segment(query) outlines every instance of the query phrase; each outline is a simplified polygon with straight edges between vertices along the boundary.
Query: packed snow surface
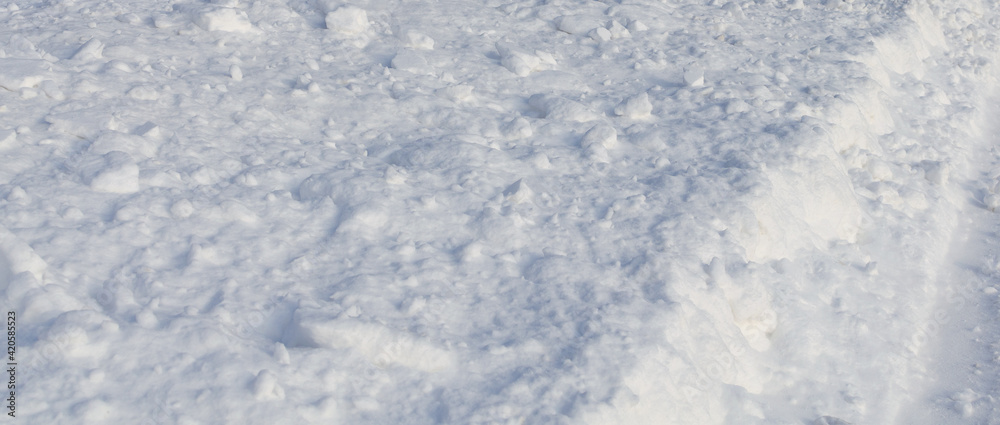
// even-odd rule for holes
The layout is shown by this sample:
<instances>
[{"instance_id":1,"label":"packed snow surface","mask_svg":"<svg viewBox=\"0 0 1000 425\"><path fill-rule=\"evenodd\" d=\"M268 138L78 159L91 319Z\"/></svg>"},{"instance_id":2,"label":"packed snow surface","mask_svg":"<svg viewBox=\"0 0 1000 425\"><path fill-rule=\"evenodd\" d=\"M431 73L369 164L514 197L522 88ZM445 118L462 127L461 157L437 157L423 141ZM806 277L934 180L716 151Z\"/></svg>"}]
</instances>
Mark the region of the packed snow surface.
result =
<instances>
[{"instance_id":1,"label":"packed snow surface","mask_svg":"<svg viewBox=\"0 0 1000 425\"><path fill-rule=\"evenodd\" d=\"M16 418L27 424L883 424L1000 424L1000 113L997 93L1000 5L990 0L606 0L253 0L171 1L17 0L0 3L0 300L16 317Z\"/></svg>"}]
</instances>

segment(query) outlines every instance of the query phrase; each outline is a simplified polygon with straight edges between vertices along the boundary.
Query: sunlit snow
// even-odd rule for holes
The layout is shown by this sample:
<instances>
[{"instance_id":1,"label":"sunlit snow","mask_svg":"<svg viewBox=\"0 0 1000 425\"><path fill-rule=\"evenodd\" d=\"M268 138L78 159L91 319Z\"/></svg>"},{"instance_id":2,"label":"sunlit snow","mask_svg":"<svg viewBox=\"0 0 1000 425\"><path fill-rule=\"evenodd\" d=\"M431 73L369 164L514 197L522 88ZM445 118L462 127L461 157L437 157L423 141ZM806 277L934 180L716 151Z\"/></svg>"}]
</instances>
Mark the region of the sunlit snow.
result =
<instances>
[{"instance_id":1,"label":"sunlit snow","mask_svg":"<svg viewBox=\"0 0 1000 425\"><path fill-rule=\"evenodd\" d=\"M174 1L18 0L0 2L0 286L15 370L3 406L9 422L31 424L927 424L1000 424L1000 75L1000 3L988 0L526 0L180 0Z\"/></svg>"}]
</instances>

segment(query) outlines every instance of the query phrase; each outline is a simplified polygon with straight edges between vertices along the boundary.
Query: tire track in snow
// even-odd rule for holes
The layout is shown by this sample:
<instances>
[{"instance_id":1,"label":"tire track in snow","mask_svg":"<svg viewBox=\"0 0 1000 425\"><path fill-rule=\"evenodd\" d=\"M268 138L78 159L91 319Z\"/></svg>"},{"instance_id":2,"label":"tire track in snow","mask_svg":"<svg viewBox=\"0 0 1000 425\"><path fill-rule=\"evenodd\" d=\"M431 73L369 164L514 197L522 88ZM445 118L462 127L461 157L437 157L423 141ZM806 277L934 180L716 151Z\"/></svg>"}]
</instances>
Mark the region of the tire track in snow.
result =
<instances>
[{"instance_id":1,"label":"tire track in snow","mask_svg":"<svg viewBox=\"0 0 1000 425\"><path fill-rule=\"evenodd\" d=\"M953 187L952 200L960 210L958 226L951 241L950 248L938 276L938 301L928 321L918 328L912 339L913 346L925 348L919 358L925 368L913 381L924 389L902 413L899 423L920 424L958 423L965 424L1000 424L1000 321L1000 290L1000 212L990 201L1000 188L1000 146L997 139L997 126L993 125L985 143L970 150L966 175ZM988 120L1000 111L1000 103L994 98L984 115Z\"/></svg>"}]
</instances>

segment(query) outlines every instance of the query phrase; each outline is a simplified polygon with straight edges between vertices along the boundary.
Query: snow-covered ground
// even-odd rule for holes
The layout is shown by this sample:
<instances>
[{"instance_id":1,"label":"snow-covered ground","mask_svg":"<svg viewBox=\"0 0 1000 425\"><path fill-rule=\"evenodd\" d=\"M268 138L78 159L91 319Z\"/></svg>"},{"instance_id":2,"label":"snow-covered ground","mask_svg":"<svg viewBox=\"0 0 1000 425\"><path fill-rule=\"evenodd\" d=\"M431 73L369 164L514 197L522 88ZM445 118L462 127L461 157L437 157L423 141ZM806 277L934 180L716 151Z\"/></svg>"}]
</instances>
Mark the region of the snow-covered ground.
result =
<instances>
[{"instance_id":1,"label":"snow-covered ground","mask_svg":"<svg viewBox=\"0 0 1000 425\"><path fill-rule=\"evenodd\" d=\"M495 0L181 0L175 1L17 0L0 3L0 289L4 311L16 312L16 421L33 424L943 424L1000 424L1000 92L1000 5L990 0L521 1Z\"/></svg>"}]
</instances>

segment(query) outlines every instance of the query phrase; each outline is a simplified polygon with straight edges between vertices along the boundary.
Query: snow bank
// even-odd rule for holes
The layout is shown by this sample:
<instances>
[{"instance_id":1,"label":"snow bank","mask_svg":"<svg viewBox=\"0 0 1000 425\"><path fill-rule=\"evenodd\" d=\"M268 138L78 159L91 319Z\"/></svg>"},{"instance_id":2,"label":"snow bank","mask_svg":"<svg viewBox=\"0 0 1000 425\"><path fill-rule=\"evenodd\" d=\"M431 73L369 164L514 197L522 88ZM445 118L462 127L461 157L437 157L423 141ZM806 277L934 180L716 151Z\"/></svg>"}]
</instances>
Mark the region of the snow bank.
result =
<instances>
[{"instance_id":1,"label":"snow bank","mask_svg":"<svg viewBox=\"0 0 1000 425\"><path fill-rule=\"evenodd\" d=\"M662 2L633 0L616 4L338 1L181 2L165 9L150 0L111 4L77 1L0 6L0 99L0 294L18 314L26 372L19 413L31 423L275 423L892 423L911 396L934 300L942 296L934 279L958 217L950 195L962 185L963 157L983 117L977 110L984 92L994 89L995 7L977 0L937 1ZM990 187L972 196L981 208L996 208Z\"/></svg>"},{"instance_id":2,"label":"snow bank","mask_svg":"<svg viewBox=\"0 0 1000 425\"><path fill-rule=\"evenodd\" d=\"M840 156L834 151L831 143L827 141L827 146L818 146L814 151L795 159L783 161L778 167L769 167L763 171L763 176L770 185L767 195L752 198L747 203L757 223L741 228L741 243L745 249L748 260L760 262L784 258L794 258L800 249L822 249L831 241L855 242L861 224L863 213L853 190L849 174ZM824 140L824 129L805 124L806 130L821 144Z\"/></svg>"}]
</instances>

